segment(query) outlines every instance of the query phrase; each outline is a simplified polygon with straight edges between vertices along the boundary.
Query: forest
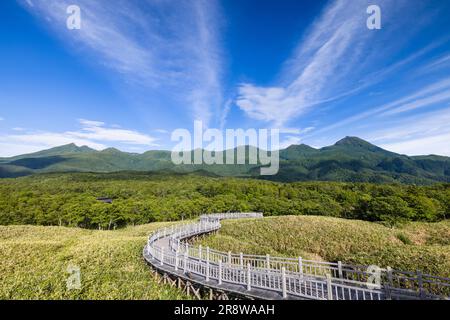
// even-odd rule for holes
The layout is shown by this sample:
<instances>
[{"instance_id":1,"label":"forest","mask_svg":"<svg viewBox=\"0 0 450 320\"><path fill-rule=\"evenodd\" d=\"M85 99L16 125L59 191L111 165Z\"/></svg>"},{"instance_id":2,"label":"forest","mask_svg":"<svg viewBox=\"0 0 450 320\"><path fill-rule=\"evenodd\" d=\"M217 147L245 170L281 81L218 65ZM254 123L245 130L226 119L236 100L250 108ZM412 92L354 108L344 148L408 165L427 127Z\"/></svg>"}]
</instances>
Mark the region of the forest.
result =
<instances>
[{"instance_id":1,"label":"forest","mask_svg":"<svg viewBox=\"0 0 450 320\"><path fill-rule=\"evenodd\" d=\"M116 173L87 173L41 174L12 179L2 179L0 185L0 225L44 225L76 227L106 230L153 222L171 221L194 218L203 213L244 211L254 211L263 212L266 216L301 215L329 216L378 222L391 226L409 221L423 221L432 222L446 220L450 215L450 184L443 183L426 186L395 184L348 183L340 182L306 182L284 183L250 179L223 177L212 177L207 174L144 173L130 172ZM113 203L105 203L97 199L101 197L110 198Z\"/></svg>"}]
</instances>

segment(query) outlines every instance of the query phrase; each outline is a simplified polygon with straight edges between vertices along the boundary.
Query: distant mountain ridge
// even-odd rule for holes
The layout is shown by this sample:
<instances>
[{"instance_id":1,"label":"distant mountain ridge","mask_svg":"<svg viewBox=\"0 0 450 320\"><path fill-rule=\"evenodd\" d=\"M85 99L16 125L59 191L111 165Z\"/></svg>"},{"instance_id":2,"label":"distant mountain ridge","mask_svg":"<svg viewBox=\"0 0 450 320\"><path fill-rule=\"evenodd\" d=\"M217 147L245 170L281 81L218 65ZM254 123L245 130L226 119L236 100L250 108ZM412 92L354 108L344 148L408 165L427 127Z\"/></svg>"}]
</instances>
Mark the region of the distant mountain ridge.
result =
<instances>
[{"instance_id":1,"label":"distant mountain ridge","mask_svg":"<svg viewBox=\"0 0 450 320\"><path fill-rule=\"evenodd\" d=\"M417 184L428 184L438 182L450 182L450 157L432 155L426 156L407 156L390 152L357 137L346 137L331 146L316 149L304 144L291 146L280 151L280 169L278 174L274 176L260 176L260 165L183 165L177 166L172 163L170 151L158 150L150 151L140 154L123 152L114 148L98 151L85 146L78 147L74 143L34 153L7 158L0 158L0 178L23 176L38 173L63 172L106 172L129 171L149 171L198 172L220 176L249 177L288 182L301 181L329 181L372 182L376 183L395 182Z\"/></svg>"}]
</instances>

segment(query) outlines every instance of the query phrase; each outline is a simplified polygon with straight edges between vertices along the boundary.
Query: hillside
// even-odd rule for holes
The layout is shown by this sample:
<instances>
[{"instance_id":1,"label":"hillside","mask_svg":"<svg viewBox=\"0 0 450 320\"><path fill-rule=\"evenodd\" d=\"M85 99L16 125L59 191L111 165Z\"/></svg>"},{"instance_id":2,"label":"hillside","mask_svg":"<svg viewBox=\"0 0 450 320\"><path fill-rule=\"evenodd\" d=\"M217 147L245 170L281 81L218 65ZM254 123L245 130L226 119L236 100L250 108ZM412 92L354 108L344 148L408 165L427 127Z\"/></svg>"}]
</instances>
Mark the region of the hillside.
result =
<instances>
[{"instance_id":1,"label":"hillside","mask_svg":"<svg viewBox=\"0 0 450 320\"><path fill-rule=\"evenodd\" d=\"M132 299L136 300L147 299L184 299L188 298L178 290L166 285L158 284L153 278L149 268L142 259L142 249L150 232L164 225L159 223L113 231L96 231L73 228L54 227L18 226L0 226L0 289L0 299L112 299ZM68 290L66 286L67 279L70 275L67 270L69 266L76 266L80 268L81 280L81 290Z\"/></svg>"},{"instance_id":2,"label":"hillside","mask_svg":"<svg viewBox=\"0 0 450 320\"><path fill-rule=\"evenodd\" d=\"M437 182L450 182L450 158L432 155L412 157L389 152L356 137L346 137L333 145L319 149L315 149L306 145L294 145L280 151L280 169L278 174L274 176L260 176L260 165L184 165L176 166L172 163L170 151L150 151L140 154L122 152L114 148L98 151L85 147L79 147L73 144L42 151L36 153L8 158L0 158L0 177L16 177L38 173L61 172L106 172L129 171L162 171L183 173L201 171L220 176L252 177L284 182L303 181L331 181L388 183L397 182L411 184L429 184Z\"/></svg>"},{"instance_id":3,"label":"hillside","mask_svg":"<svg viewBox=\"0 0 450 320\"><path fill-rule=\"evenodd\" d=\"M408 271L420 270L426 273L450 278L450 221L435 223L410 223L401 227L389 228L377 223L328 217L306 216L282 216L260 219L223 221L221 230L216 234L197 242L203 245L224 251L241 252L263 255L268 253L272 255L294 257L301 256L305 259L334 262L341 261L345 263L364 265L377 265L384 268L388 266L396 269Z\"/></svg>"}]
</instances>

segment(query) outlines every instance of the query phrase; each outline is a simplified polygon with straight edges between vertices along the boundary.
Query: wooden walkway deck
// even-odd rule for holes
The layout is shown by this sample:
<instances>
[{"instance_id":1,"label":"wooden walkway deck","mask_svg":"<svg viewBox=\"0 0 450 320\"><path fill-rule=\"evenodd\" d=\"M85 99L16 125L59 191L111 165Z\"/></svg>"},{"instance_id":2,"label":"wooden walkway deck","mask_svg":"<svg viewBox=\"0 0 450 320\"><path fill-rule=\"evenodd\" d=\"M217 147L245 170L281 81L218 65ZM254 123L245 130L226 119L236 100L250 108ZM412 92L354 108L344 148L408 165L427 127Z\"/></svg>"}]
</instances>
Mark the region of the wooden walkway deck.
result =
<instances>
[{"instance_id":1,"label":"wooden walkway deck","mask_svg":"<svg viewBox=\"0 0 450 320\"><path fill-rule=\"evenodd\" d=\"M252 299L304 299L327 300L374 300L397 299L447 299L450 288L450 279L435 277L418 272L414 273L387 269L377 269L360 266L304 260L300 258L288 258L239 254L221 252L200 246L196 247L189 244L187 240L200 235L217 231L221 228L220 220L228 219L261 218L261 213L227 213L227 214L202 215L199 222L159 230L150 236L143 252L144 258L154 269L171 279L171 283L180 285L180 283L189 284L194 292L209 290L211 299L214 295L213 292L220 292L222 297L236 297ZM374 277L378 277L380 283L373 283Z\"/></svg>"}]
</instances>

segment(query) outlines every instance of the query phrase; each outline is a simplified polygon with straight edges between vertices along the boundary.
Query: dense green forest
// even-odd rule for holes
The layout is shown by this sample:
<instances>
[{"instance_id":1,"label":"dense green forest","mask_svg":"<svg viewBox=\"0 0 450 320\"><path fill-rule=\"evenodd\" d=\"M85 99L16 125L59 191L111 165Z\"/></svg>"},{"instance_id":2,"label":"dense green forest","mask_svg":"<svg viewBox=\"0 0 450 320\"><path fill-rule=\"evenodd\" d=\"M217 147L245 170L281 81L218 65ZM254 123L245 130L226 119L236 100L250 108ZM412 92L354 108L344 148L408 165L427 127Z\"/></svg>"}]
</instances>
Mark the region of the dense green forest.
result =
<instances>
[{"instance_id":1,"label":"dense green forest","mask_svg":"<svg viewBox=\"0 0 450 320\"><path fill-rule=\"evenodd\" d=\"M12 179L2 179L0 183L0 224L6 225L15 224L55 225L87 228L110 229L158 221L170 221L193 218L203 213L235 211L259 211L267 215L310 215L329 216L380 222L391 225L405 221L439 221L450 217L450 184L438 184L430 186L421 186L394 184L346 183L330 182L308 182L282 183L259 180L202 176L198 174L176 174L123 172L121 173L84 173L44 174ZM98 197L110 197L113 201L111 205L97 200Z\"/></svg>"}]
</instances>

